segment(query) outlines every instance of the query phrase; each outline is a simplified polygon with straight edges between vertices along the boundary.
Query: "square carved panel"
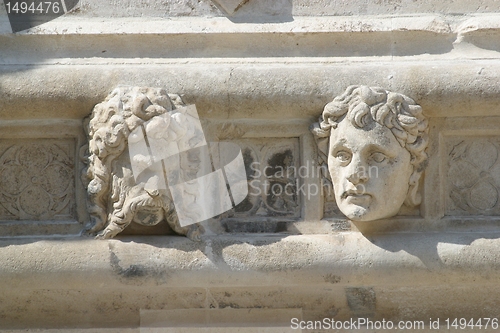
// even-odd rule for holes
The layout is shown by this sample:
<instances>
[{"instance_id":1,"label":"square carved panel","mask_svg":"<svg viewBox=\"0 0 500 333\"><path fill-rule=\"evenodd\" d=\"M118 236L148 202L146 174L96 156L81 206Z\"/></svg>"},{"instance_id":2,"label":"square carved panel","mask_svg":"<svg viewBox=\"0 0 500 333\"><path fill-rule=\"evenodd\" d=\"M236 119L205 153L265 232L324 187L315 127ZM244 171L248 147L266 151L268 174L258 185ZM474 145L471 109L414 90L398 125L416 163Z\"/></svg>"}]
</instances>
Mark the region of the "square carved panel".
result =
<instances>
[{"instance_id":1,"label":"square carved panel","mask_svg":"<svg viewBox=\"0 0 500 333\"><path fill-rule=\"evenodd\" d=\"M449 136L446 141L446 163L444 176L446 180L445 190L446 216L480 215L489 216L500 215L499 191L500 185L500 160L499 156L500 142L500 136Z\"/></svg>"},{"instance_id":2,"label":"square carved panel","mask_svg":"<svg viewBox=\"0 0 500 333\"><path fill-rule=\"evenodd\" d=\"M29 220L34 221L75 219L75 195L74 140L39 139L35 140L0 140L0 220Z\"/></svg>"},{"instance_id":3,"label":"square carved panel","mask_svg":"<svg viewBox=\"0 0 500 333\"><path fill-rule=\"evenodd\" d=\"M295 218L300 216L300 208L299 177L298 173L299 167L299 140L295 138L257 138L255 139L243 139L230 141L239 145L243 155L247 176L249 193L245 200L236 206L234 210L234 217L245 219L251 217Z\"/></svg>"}]
</instances>

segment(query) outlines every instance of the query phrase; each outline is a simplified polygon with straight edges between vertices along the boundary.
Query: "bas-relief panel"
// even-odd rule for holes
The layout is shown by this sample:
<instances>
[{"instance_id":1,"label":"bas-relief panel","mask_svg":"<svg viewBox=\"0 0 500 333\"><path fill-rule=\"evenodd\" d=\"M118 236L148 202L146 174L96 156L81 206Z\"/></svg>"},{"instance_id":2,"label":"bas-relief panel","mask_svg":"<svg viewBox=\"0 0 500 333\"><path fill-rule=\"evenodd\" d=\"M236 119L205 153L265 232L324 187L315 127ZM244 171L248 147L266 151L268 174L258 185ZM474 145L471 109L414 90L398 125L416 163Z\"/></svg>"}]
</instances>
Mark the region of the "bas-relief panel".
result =
<instances>
[{"instance_id":1,"label":"bas-relief panel","mask_svg":"<svg viewBox=\"0 0 500 333\"><path fill-rule=\"evenodd\" d=\"M133 135L135 128L153 125L162 120L168 128L167 118L178 119L184 111L168 111L175 108L174 104L182 109L182 101L175 95L167 95L162 89L123 87L116 90L102 103L97 105L89 121L90 163L86 173L89 182L87 186L90 201L89 212L95 219L90 231L104 238L113 237L132 222L143 222L144 218L155 223L144 223L148 225L157 224L173 211L173 203L166 190L150 188L150 182L133 184L138 175L120 174L121 170L132 170L131 160L126 159L127 136ZM2 198L1 212L5 219L49 219L68 218L74 215L74 170L72 144L57 145L55 140L24 141L2 148L2 156L0 160L3 186L0 194ZM321 121L323 134L325 121L336 119L337 123L329 123L333 134L350 132L368 132L383 145L383 140L389 138L395 151L404 155L407 160L401 169L406 181L393 184L394 189L404 188L409 194L410 203L418 205L419 198L416 190L426 157L424 152L426 144L426 120L421 115L421 108L406 96L381 89L355 85L326 106ZM246 175L248 194L243 201L220 217L229 222L255 222L254 231L268 230L260 222L271 224L275 222L297 220L305 202L301 202L299 173L300 166L299 138L247 138L230 140L240 147ZM361 199L375 203L366 205L367 219L377 219L378 214L387 215L375 205L380 198L375 198L375 192L368 193L352 193L354 204L346 203L344 209L355 218L357 213L349 210L355 206L362 206ZM343 211L335 202L345 198L329 186L325 186L326 216L341 216ZM369 159L378 163L377 175L372 182L379 182L378 175L386 169L393 174L390 161L398 158L378 151L370 153ZM355 103L353 119L348 122L341 122L339 110L351 102ZM180 228L174 217L168 224L179 233L202 232L202 228ZM370 190L371 182L361 176L355 184L346 168L346 177L354 184ZM365 147L369 142L352 142L360 147L353 149L349 158L359 162L356 149ZM342 151L342 156L338 156L339 168L343 168L349 152ZM185 135L180 126L174 134L177 139ZM367 125L364 120L369 113L374 121ZM197 162L187 158L190 171ZM401 205L399 201L393 205L395 213ZM325 169L327 178L335 168ZM166 203L160 200L164 191ZM119 169L115 159L123 164ZM246 231L239 227L231 231ZM381 122L378 128L374 122Z\"/></svg>"},{"instance_id":2,"label":"bas-relief panel","mask_svg":"<svg viewBox=\"0 0 500 333\"><path fill-rule=\"evenodd\" d=\"M281 227L281 223L285 221L297 220L300 216L301 202L297 188L301 185L297 171L300 166L299 161L299 138L250 138L231 140L241 149L247 176L248 194L245 199L231 210L216 218L220 220L225 230L231 232L275 232ZM136 224L132 224L124 230L124 234L166 234L170 232L164 222L155 227L144 228Z\"/></svg>"},{"instance_id":3,"label":"bas-relief panel","mask_svg":"<svg viewBox=\"0 0 500 333\"><path fill-rule=\"evenodd\" d=\"M70 140L59 140L40 139L36 140L18 140L14 141L0 140L0 220L31 220L35 221L57 219L55 220L75 219L75 193L74 184L75 180L74 163L74 142Z\"/></svg>"},{"instance_id":4,"label":"bas-relief panel","mask_svg":"<svg viewBox=\"0 0 500 333\"><path fill-rule=\"evenodd\" d=\"M38 139L0 140L0 219L5 221L20 220L76 220L75 180L75 140ZM248 194L242 202L215 219L220 219L227 232L272 232L279 231L278 223L300 219L302 206L307 204L299 193L302 180L297 171L301 168L299 138L239 138L228 141L238 145L241 151L247 178ZM427 120L421 116L421 109L408 97L381 89L355 85L326 106L320 122L328 121L332 132L322 131L320 139L337 140L338 133L354 133L371 131L370 135L374 135L373 142L390 137L395 150L401 146L403 153L409 152L409 163L404 166L410 171L403 174L412 176L404 188L412 195L414 211L401 209L395 215L419 215L418 197L423 192L414 190L423 182L418 179L422 173L426 164ZM454 134L444 136L444 162L443 186L445 197L445 216L494 216L500 214L499 193L500 178L499 137L492 135L475 136ZM360 162L362 157L356 155L368 142L354 142L335 152L335 156L328 158L332 151L324 148L319 141L320 160L326 161L322 169L323 175L324 218L347 218L337 203L338 199L344 199L341 192L337 198L332 183L332 172L336 172L336 168L328 168L328 161L339 164L338 168L343 168L352 161ZM394 158L390 152L370 152L366 161L377 165L376 179L386 162ZM358 164L356 181L347 172L345 178L354 185L369 189L370 174L366 178ZM357 104L352 107L353 115L347 113L345 123L342 107L351 103ZM350 210L353 205L348 201L343 207L352 218L358 217ZM380 126L362 119L369 116L376 122L380 121ZM363 206L361 201L356 197L352 200L355 206ZM139 104L139 107L152 108L150 104ZM364 198L365 193L354 194ZM149 103L158 104L153 98ZM371 170L367 163L366 170ZM383 133L378 136L372 133ZM382 113L384 118L376 113ZM366 210L372 209L367 205Z\"/></svg>"},{"instance_id":5,"label":"bas-relief panel","mask_svg":"<svg viewBox=\"0 0 500 333\"><path fill-rule=\"evenodd\" d=\"M496 136L457 136L446 137L446 151L445 180L446 208L445 215L450 216L478 215L491 216L500 215L499 195L500 177L500 163L499 158L500 138Z\"/></svg>"},{"instance_id":6,"label":"bas-relief panel","mask_svg":"<svg viewBox=\"0 0 500 333\"><path fill-rule=\"evenodd\" d=\"M251 138L249 139L239 139L232 141L239 146L243 154L247 177L248 189L248 196L232 210L223 215L221 219L221 225L226 232L236 233L240 232L251 233L272 233L287 230L286 222L299 220L302 205L300 193L300 176L298 172L300 166L299 155L299 138Z\"/></svg>"},{"instance_id":7,"label":"bas-relief panel","mask_svg":"<svg viewBox=\"0 0 500 333\"><path fill-rule=\"evenodd\" d=\"M249 189L249 194L245 200L235 207L234 217L244 218L252 216L289 217L298 217L300 210L300 198L297 191L299 185L297 171L299 167L298 155L298 139L292 138L274 138L272 139L243 139L232 141L240 146L243 153Z\"/></svg>"}]
</instances>

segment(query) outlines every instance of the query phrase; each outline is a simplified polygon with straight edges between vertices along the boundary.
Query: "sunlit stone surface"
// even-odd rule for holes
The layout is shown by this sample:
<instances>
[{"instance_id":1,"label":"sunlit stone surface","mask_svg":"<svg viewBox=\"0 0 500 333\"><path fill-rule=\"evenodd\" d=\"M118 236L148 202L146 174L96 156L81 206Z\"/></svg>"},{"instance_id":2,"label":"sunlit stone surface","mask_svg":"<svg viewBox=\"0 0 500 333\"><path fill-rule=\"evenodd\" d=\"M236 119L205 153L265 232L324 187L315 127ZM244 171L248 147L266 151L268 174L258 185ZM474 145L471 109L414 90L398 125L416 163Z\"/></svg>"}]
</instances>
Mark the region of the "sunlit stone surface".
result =
<instances>
[{"instance_id":1,"label":"sunlit stone surface","mask_svg":"<svg viewBox=\"0 0 500 333\"><path fill-rule=\"evenodd\" d=\"M500 4L496 1L412 1L281 1L248 0L113 1L81 0L73 11L29 30L13 33L5 4L0 1L0 316L0 330L72 332L152 332L154 327L175 332L195 332L193 327L251 327L283 332L297 322L367 318L374 321L423 321L429 330L429 319L486 318L498 317L500 225L500 73Z\"/></svg>"}]
</instances>

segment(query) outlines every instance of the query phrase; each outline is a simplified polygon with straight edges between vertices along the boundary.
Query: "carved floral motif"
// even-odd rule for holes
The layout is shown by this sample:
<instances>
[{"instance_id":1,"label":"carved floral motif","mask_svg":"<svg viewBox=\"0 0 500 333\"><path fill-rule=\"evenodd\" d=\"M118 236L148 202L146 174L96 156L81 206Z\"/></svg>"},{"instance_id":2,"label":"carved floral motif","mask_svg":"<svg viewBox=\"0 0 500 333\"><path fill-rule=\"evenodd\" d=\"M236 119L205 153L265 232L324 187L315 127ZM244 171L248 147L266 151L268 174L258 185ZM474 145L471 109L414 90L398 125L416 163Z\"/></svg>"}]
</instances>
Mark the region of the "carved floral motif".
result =
<instances>
[{"instance_id":1,"label":"carved floral motif","mask_svg":"<svg viewBox=\"0 0 500 333\"><path fill-rule=\"evenodd\" d=\"M449 154L448 169L449 197L454 205L458 210L456 213L452 206L448 210L448 214L459 213L460 215L464 214L483 215L495 215L499 213L499 176L500 172L499 153L498 143L488 139L476 139L461 140L459 143L454 145Z\"/></svg>"},{"instance_id":2,"label":"carved floral motif","mask_svg":"<svg viewBox=\"0 0 500 333\"><path fill-rule=\"evenodd\" d=\"M73 193L73 164L67 153L56 144L42 143L30 143L25 145L21 144L16 144L7 149L0 158L0 203L12 216L11 218L24 220L29 219L45 220L54 218L65 211L66 212Z\"/></svg>"},{"instance_id":3,"label":"carved floral motif","mask_svg":"<svg viewBox=\"0 0 500 333\"><path fill-rule=\"evenodd\" d=\"M300 209L300 196L298 190L299 185L297 171L299 167L298 160L298 139L245 139L245 140L232 140L242 148L247 176L249 194L243 202L235 207L234 217L248 218L253 216L260 217L297 217Z\"/></svg>"}]
</instances>

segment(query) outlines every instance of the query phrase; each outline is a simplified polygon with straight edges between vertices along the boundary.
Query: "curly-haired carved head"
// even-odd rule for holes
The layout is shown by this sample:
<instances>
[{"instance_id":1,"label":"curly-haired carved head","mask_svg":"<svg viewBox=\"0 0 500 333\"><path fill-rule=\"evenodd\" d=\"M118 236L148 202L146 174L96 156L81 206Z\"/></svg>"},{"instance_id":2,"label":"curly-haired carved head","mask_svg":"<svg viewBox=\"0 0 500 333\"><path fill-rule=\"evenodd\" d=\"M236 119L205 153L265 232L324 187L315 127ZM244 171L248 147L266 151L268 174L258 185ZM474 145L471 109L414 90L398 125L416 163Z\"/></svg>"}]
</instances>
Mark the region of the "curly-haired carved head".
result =
<instances>
[{"instance_id":1,"label":"curly-haired carved head","mask_svg":"<svg viewBox=\"0 0 500 333\"><path fill-rule=\"evenodd\" d=\"M162 170L156 170L157 163L151 166L145 161L152 176L144 175L145 181L134 177L129 151L135 139L134 133L142 133L143 129L148 129L153 138L164 137L166 128L171 129L172 136L185 134L186 130L175 121L177 108L184 105L179 96L167 94L162 88L136 87L123 86L115 89L104 101L95 106L86 126L89 137L89 154L86 175L88 182L87 191L89 199L89 210L92 222L91 233L99 233L98 238L109 238L116 235L132 222L148 226L157 224L164 219L176 233L189 234L194 228L180 228L170 194L165 190L151 186L162 174ZM172 110L174 121L166 116ZM173 137L166 137L167 141L176 139ZM144 155L136 154L138 159ZM142 153L147 154L147 148Z\"/></svg>"},{"instance_id":2,"label":"curly-haired carved head","mask_svg":"<svg viewBox=\"0 0 500 333\"><path fill-rule=\"evenodd\" d=\"M418 183L427 162L426 154L428 125L420 106L407 96L382 89L364 86L349 86L345 92L326 105L318 123L313 124L311 129L317 140L322 160L328 164L328 169L334 189L335 199L340 210L349 218L356 221L371 221L396 215L403 204L412 207L419 205L421 200L418 191Z\"/></svg>"}]
</instances>

